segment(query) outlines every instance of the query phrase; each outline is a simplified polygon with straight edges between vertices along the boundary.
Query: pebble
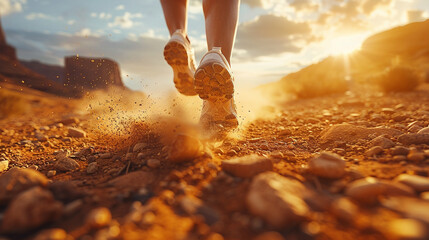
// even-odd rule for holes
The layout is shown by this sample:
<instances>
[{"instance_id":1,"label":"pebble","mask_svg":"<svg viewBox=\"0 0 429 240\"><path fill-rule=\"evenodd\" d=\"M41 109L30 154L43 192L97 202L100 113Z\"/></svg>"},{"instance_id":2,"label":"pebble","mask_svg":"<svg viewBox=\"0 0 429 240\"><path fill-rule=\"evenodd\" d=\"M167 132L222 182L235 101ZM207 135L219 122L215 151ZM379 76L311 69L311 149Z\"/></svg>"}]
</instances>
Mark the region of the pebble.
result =
<instances>
[{"instance_id":1,"label":"pebble","mask_svg":"<svg viewBox=\"0 0 429 240\"><path fill-rule=\"evenodd\" d=\"M404 161L406 165L406 163L407 157L402 155L398 155L393 157L393 161L400 162Z\"/></svg>"},{"instance_id":2,"label":"pebble","mask_svg":"<svg viewBox=\"0 0 429 240\"><path fill-rule=\"evenodd\" d=\"M424 160L425 159L425 155L424 152L422 152L416 149L411 149L407 156L407 159L410 161L416 162L420 162Z\"/></svg>"},{"instance_id":3,"label":"pebble","mask_svg":"<svg viewBox=\"0 0 429 240\"><path fill-rule=\"evenodd\" d=\"M358 206L355 204L349 199L345 197L341 197L341 198L335 200L331 205L330 209L332 213L333 214L338 218L345 221L350 222L354 221L354 220L358 214L359 210Z\"/></svg>"},{"instance_id":4,"label":"pebble","mask_svg":"<svg viewBox=\"0 0 429 240\"><path fill-rule=\"evenodd\" d=\"M429 134L422 134L412 133L410 134L404 134L398 137L398 141L403 144L405 145L418 144L428 144L429 146Z\"/></svg>"},{"instance_id":5,"label":"pebble","mask_svg":"<svg viewBox=\"0 0 429 240\"><path fill-rule=\"evenodd\" d=\"M408 148L401 146L397 146L393 148L391 153L393 153L391 154L395 156L398 155L404 155L404 156L408 155L409 151L410 151L409 148Z\"/></svg>"},{"instance_id":6,"label":"pebble","mask_svg":"<svg viewBox=\"0 0 429 240\"><path fill-rule=\"evenodd\" d=\"M371 146L379 146L383 148L384 149L391 148L395 146L395 143L391 140L383 136L379 136L370 141Z\"/></svg>"},{"instance_id":7,"label":"pebble","mask_svg":"<svg viewBox=\"0 0 429 240\"><path fill-rule=\"evenodd\" d=\"M37 171L29 169L13 168L8 171L0 176L0 205L7 203L21 192L36 186L47 186L48 180L44 175Z\"/></svg>"},{"instance_id":8,"label":"pebble","mask_svg":"<svg viewBox=\"0 0 429 240\"><path fill-rule=\"evenodd\" d=\"M419 221L412 219L397 219L390 221L387 223L387 227L385 231L384 230L384 235L389 239L427 239L429 233L426 226L422 223Z\"/></svg>"},{"instance_id":9,"label":"pebble","mask_svg":"<svg viewBox=\"0 0 429 240\"><path fill-rule=\"evenodd\" d=\"M48 139L48 137L40 132L36 132L35 134L35 138L40 141L47 141Z\"/></svg>"},{"instance_id":10,"label":"pebble","mask_svg":"<svg viewBox=\"0 0 429 240\"><path fill-rule=\"evenodd\" d=\"M110 224L112 217L111 213L109 209L104 207L100 207L94 209L90 211L86 218L86 222L87 226L92 227L90 228L96 229L104 227Z\"/></svg>"},{"instance_id":11,"label":"pebble","mask_svg":"<svg viewBox=\"0 0 429 240\"><path fill-rule=\"evenodd\" d=\"M73 215L74 213L75 215L78 210L79 209L84 205L84 201L82 199L78 199L71 202L66 205L65 206L63 210L63 215L67 217Z\"/></svg>"},{"instance_id":12,"label":"pebble","mask_svg":"<svg viewBox=\"0 0 429 240\"><path fill-rule=\"evenodd\" d=\"M112 158L113 154L112 156L112 153L101 153L103 154L99 154L99 156L101 159L105 159Z\"/></svg>"},{"instance_id":13,"label":"pebble","mask_svg":"<svg viewBox=\"0 0 429 240\"><path fill-rule=\"evenodd\" d=\"M429 127L424 127L426 128L423 128L416 133L420 134L429 134Z\"/></svg>"},{"instance_id":14,"label":"pebble","mask_svg":"<svg viewBox=\"0 0 429 240\"><path fill-rule=\"evenodd\" d=\"M429 191L429 178L427 177L420 176L416 175L402 174L395 178L395 181L402 183L412 188L416 191L418 192L422 192Z\"/></svg>"},{"instance_id":15,"label":"pebble","mask_svg":"<svg viewBox=\"0 0 429 240\"><path fill-rule=\"evenodd\" d=\"M16 198L14 198L4 213L4 220L2 221L1 228L3 232L12 233L25 232L41 226L46 223L50 222L60 217L62 212L63 207L62 203L55 200L52 193L37 186L19 194Z\"/></svg>"},{"instance_id":16,"label":"pebble","mask_svg":"<svg viewBox=\"0 0 429 240\"><path fill-rule=\"evenodd\" d=\"M339 155L326 152L324 152L319 155L311 159L308 163L308 170L313 174L320 177L329 178L333 179L340 178L346 173L345 169L346 163Z\"/></svg>"},{"instance_id":17,"label":"pebble","mask_svg":"<svg viewBox=\"0 0 429 240\"><path fill-rule=\"evenodd\" d=\"M87 174L92 174L98 171L98 166L97 162L93 162L89 164L88 165L86 169Z\"/></svg>"},{"instance_id":18,"label":"pebble","mask_svg":"<svg viewBox=\"0 0 429 240\"><path fill-rule=\"evenodd\" d=\"M58 123L62 123L63 125L67 125L78 124L80 122L78 118L74 117L72 117L70 118L64 119L58 122Z\"/></svg>"},{"instance_id":19,"label":"pebble","mask_svg":"<svg viewBox=\"0 0 429 240\"><path fill-rule=\"evenodd\" d=\"M202 205L202 201L200 199L190 196L185 196L179 200L179 203L183 210L190 215L194 215L197 211Z\"/></svg>"},{"instance_id":20,"label":"pebble","mask_svg":"<svg viewBox=\"0 0 429 240\"><path fill-rule=\"evenodd\" d=\"M265 232L258 235L254 238L252 239L255 240L285 240L285 239L279 232L271 231L267 231L269 232Z\"/></svg>"},{"instance_id":21,"label":"pebble","mask_svg":"<svg viewBox=\"0 0 429 240\"><path fill-rule=\"evenodd\" d=\"M7 160L4 160L0 161L0 173L6 171L8 169L9 165L9 161Z\"/></svg>"},{"instance_id":22,"label":"pebble","mask_svg":"<svg viewBox=\"0 0 429 240\"><path fill-rule=\"evenodd\" d=\"M156 159L150 159L148 160L147 161L147 166L149 166L151 168L159 168L161 164L160 160Z\"/></svg>"},{"instance_id":23,"label":"pebble","mask_svg":"<svg viewBox=\"0 0 429 240\"><path fill-rule=\"evenodd\" d=\"M350 197L355 200L362 203L368 204L372 204L377 202L379 196L384 195L390 195L388 196L397 195L414 196L414 190L406 185L397 182L393 182L385 180L379 180L375 178L371 177L366 178L357 180L353 182L348 185L345 191L345 195Z\"/></svg>"},{"instance_id":24,"label":"pebble","mask_svg":"<svg viewBox=\"0 0 429 240\"><path fill-rule=\"evenodd\" d=\"M44 131L49 131L50 129L50 127L48 126L43 126L39 128L39 130Z\"/></svg>"},{"instance_id":25,"label":"pebble","mask_svg":"<svg viewBox=\"0 0 429 240\"><path fill-rule=\"evenodd\" d=\"M54 166L56 169L56 170L65 172L70 171L72 171L77 169L80 167L78 163L74 160L70 158L63 156L59 156L58 158L57 156L57 160L54 165Z\"/></svg>"},{"instance_id":26,"label":"pebble","mask_svg":"<svg viewBox=\"0 0 429 240\"><path fill-rule=\"evenodd\" d=\"M274 172L264 172L254 177L252 181L246 197L246 203L249 210L252 214L260 217L276 228L282 228L286 226L294 225L302 221L310 212L309 208L303 198L308 197L310 191L300 182L296 180L284 177Z\"/></svg>"},{"instance_id":27,"label":"pebble","mask_svg":"<svg viewBox=\"0 0 429 240\"><path fill-rule=\"evenodd\" d=\"M197 158L202 156L204 153L204 147L202 143L198 139L194 137L182 134L178 134L175 138L170 147L168 155L168 159L173 162L178 162L191 161Z\"/></svg>"},{"instance_id":28,"label":"pebble","mask_svg":"<svg viewBox=\"0 0 429 240\"><path fill-rule=\"evenodd\" d=\"M370 157L381 154L383 152L383 148L379 146L375 146L371 148L365 152L365 155L369 157Z\"/></svg>"},{"instance_id":29,"label":"pebble","mask_svg":"<svg viewBox=\"0 0 429 240\"><path fill-rule=\"evenodd\" d=\"M153 174L149 172L139 171L134 171L136 172L132 172L125 175L120 176L109 181L108 184L115 187L119 189L128 189L126 188L138 189L146 186L150 184L151 184L154 179L154 175Z\"/></svg>"},{"instance_id":30,"label":"pebble","mask_svg":"<svg viewBox=\"0 0 429 240\"><path fill-rule=\"evenodd\" d=\"M223 161L222 160L221 166L222 170L231 174L238 177L245 178L249 178L254 176L262 172L269 171L273 170L273 165L270 159L262 156L254 155L249 155L247 156L239 157Z\"/></svg>"},{"instance_id":31,"label":"pebble","mask_svg":"<svg viewBox=\"0 0 429 240\"><path fill-rule=\"evenodd\" d=\"M140 143L135 144L133 148L133 152L139 152L145 149L148 145L147 143L142 142Z\"/></svg>"},{"instance_id":32,"label":"pebble","mask_svg":"<svg viewBox=\"0 0 429 240\"><path fill-rule=\"evenodd\" d=\"M67 234L63 229L57 228L52 228L54 229L49 229L43 230L38 233L34 239L35 240L73 240L73 237Z\"/></svg>"},{"instance_id":33,"label":"pebble","mask_svg":"<svg viewBox=\"0 0 429 240\"><path fill-rule=\"evenodd\" d=\"M87 133L81 129L70 127L68 129L68 137L81 138L82 138L86 137Z\"/></svg>"},{"instance_id":34,"label":"pebble","mask_svg":"<svg viewBox=\"0 0 429 240\"><path fill-rule=\"evenodd\" d=\"M49 170L47 173L47 177L51 178L52 177L56 175L56 171L54 170Z\"/></svg>"},{"instance_id":35,"label":"pebble","mask_svg":"<svg viewBox=\"0 0 429 240\"><path fill-rule=\"evenodd\" d=\"M395 197L391 197L380 200L381 205L394 211L401 213L407 217L415 219L422 221L427 224L429 224L429 201L418 199L420 198L414 198L408 197L399 196Z\"/></svg>"}]
</instances>

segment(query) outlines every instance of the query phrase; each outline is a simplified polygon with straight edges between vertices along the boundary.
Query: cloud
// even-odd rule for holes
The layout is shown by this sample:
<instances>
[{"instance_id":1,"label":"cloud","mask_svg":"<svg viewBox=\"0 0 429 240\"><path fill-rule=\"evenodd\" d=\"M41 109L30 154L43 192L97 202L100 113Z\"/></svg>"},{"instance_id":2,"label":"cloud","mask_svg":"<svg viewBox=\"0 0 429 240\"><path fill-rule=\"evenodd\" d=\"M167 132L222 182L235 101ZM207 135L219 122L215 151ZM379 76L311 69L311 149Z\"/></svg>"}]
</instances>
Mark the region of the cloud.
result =
<instances>
[{"instance_id":1,"label":"cloud","mask_svg":"<svg viewBox=\"0 0 429 240\"><path fill-rule=\"evenodd\" d=\"M114 27L118 26L122 28L126 29L130 28L134 26L136 22L133 21L134 18L141 18L144 16L140 13L133 14L129 12L125 12L123 16L116 16L114 22L109 23L108 26L110 27Z\"/></svg>"},{"instance_id":2,"label":"cloud","mask_svg":"<svg viewBox=\"0 0 429 240\"><path fill-rule=\"evenodd\" d=\"M122 5L119 5L114 9L119 10L124 10L125 6L124 8L124 5L120 4Z\"/></svg>"},{"instance_id":3,"label":"cloud","mask_svg":"<svg viewBox=\"0 0 429 240\"><path fill-rule=\"evenodd\" d=\"M416 22L423 21L427 18L424 17L425 12L420 10L408 10L407 12L407 16L408 22Z\"/></svg>"},{"instance_id":4,"label":"cloud","mask_svg":"<svg viewBox=\"0 0 429 240\"><path fill-rule=\"evenodd\" d=\"M111 18L112 18L112 14L108 13L102 12L98 14L94 12L90 14L91 17L95 18L99 17L97 18L107 20Z\"/></svg>"},{"instance_id":5,"label":"cloud","mask_svg":"<svg viewBox=\"0 0 429 240\"><path fill-rule=\"evenodd\" d=\"M3 16L9 15L9 14L22 11L22 5L26 3L26 1L8 0L0 0L0 15Z\"/></svg>"},{"instance_id":6,"label":"cloud","mask_svg":"<svg viewBox=\"0 0 429 240\"><path fill-rule=\"evenodd\" d=\"M237 49L245 50L247 55L250 57L254 57L280 54L286 52L290 52L295 53L300 52L304 44L314 41L314 37L312 34L309 24L304 22L295 22L283 16L269 15L262 15L257 18L249 22L242 23L238 27L236 46Z\"/></svg>"},{"instance_id":7,"label":"cloud","mask_svg":"<svg viewBox=\"0 0 429 240\"><path fill-rule=\"evenodd\" d=\"M243 5L244 4L248 4L247 5L253 8L264 8L265 4L265 1L263 0L242 0Z\"/></svg>"},{"instance_id":8,"label":"cloud","mask_svg":"<svg viewBox=\"0 0 429 240\"><path fill-rule=\"evenodd\" d=\"M49 20L51 21L56 19L55 17L47 15L43 13L31 13L26 16L27 21L28 20L32 20L30 21L38 19Z\"/></svg>"},{"instance_id":9,"label":"cloud","mask_svg":"<svg viewBox=\"0 0 429 240\"><path fill-rule=\"evenodd\" d=\"M290 4L290 6L294 8L297 11L316 11L318 10L320 6L319 3L318 3L313 0L293 0Z\"/></svg>"}]
</instances>

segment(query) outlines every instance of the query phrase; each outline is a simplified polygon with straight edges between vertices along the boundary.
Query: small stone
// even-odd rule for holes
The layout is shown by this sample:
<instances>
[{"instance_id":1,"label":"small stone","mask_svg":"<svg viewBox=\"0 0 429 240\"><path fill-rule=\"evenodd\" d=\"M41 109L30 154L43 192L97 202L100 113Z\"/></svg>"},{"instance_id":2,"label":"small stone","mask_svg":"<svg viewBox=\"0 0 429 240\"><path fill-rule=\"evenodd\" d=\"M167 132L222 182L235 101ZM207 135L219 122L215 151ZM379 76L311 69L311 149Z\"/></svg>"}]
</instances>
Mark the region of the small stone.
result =
<instances>
[{"instance_id":1,"label":"small stone","mask_svg":"<svg viewBox=\"0 0 429 240\"><path fill-rule=\"evenodd\" d=\"M103 153L98 156L102 159L105 159L112 158L112 153Z\"/></svg>"},{"instance_id":2,"label":"small stone","mask_svg":"<svg viewBox=\"0 0 429 240\"><path fill-rule=\"evenodd\" d=\"M8 233L12 233L25 232L41 226L46 223L50 222L60 217L62 212L63 207L62 203L55 200L52 193L37 186L19 194L10 204L6 210L4 216L1 226L2 231Z\"/></svg>"},{"instance_id":3,"label":"small stone","mask_svg":"<svg viewBox=\"0 0 429 240\"><path fill-rule=\"evenodd\" d=\"M243 178L248 178L258 174L262 172L269 171L273 170L273 165L270 159L261 156L255 155L246 156L235 158L228 160L222 161L221 166L223 170L235 176Z\"/></svg>"},{"instance_id":4,"label":"small stone","mask_svg":"<svg viewBox=\"0 0 429 240\"><path fill-rule=\"evenodd\" d=\"M387 224L387 228L385 231L385 236L389 239L427 239L427 237L429 233L426 226L422 223L416 220L412 219L394 219L396 220L389 221Z\"/></svg>"},{"instance_id":5,"label":"small stone","mask_svg":"<svg viewBox=\"0 0 429 240\"><path fill-rule=\"evenodd\" d=\"M385 114L391 114L395 113L395 110L392 108L382 108L381 112Z\"/></svg>"},{"instance_id":6,"label":"small stone","mask_svg":"<svg viewBox=\"0 0 429 240\"><path fill-rule=\"evenodd\" d=\"M149 166L151 168L159 168L161 164L160 160L156 159L150 159L148 160L147 161L147 166Z\"/></svg>"},{"instance_id":7,"label":"small stone","mask_svg":"<svg viewBox=\"0 0 429 240\"><path fill-rule=\"evenodd\" d=\"M0 206L7 203L21 192L36 186L41 186L43 187L47 185L48 179L44 175L37 171L29 169L12 168L8 171L0 176Z\"/></svg>"},{"instance_id":8,"label":"small stone","mask_svg":"<svg viewBox=\"0 0 429 240\"><path fill-rule=\"evenodd\" d=\"M341 178L345 173L346 162L339 156L332 153L324 152L319 155L311 159L308 164L308 170L313 174L320 177L336 179L337 178Z\"/></svg>"},{"instance_id":9,"label":"small stone","mask_svg":"<svg viewBox=\"0 0 429 240\"><path fill-rule=\"evenodd\" d=\"M92 174L98 171L98 166L97 162L93 162L89 164L88 165L86 169L87 174Z\"/></svg>"},{"instance_id":10,"label":"small stone","mask_svg":"<svg viewBox=\"0 0 429 240\"><path fill-rule=\"evenodd\" d=\"M109 209L104 207L100 207L90 211L86 218L86 224L90 227L94 229L96 229L104 227L110 224L111 220L112 220L112 216Z\"/></svg>"},{"instance_id":11,"label":"small stone","mask_svg":"<svg viewBox=\"0 0 429 240\"><path fill-rule=\"evenodd\" d=\"M395 178L395 181L402 183L414 189L415 191L420 192L429 191L429 178L427 177L420 176L416 175L402 174Z\"/></svg>"},{"instance_id":12,"label":"small stone","mask_svg":"<svg viewBox=\"0 0 429 240\"><path fill-rule=\"evenodd\" d=\"M125 189L129 188L134 189L138 189L146 186L150 184L154 180L154 176L153 174L149 172L139 171L135 171L122 176L120 176L109 181L108 184L115 187L119 189Z\"/></svg>"},{"instance_id":13,"label":"small stone","mask_svg":"<svg viewBox=\"0 0 429 240\"><path fill-rule=\"evenodd\" d=\"M142 142L140 143L135 144L133 148L133 152L140 152L145 149L148 145L147 143Z\"/></svg>"},{"instance_id":14,"label":"small stone","mask_svg":"<svg viewBox=\"0 0 429 240\"><path fill-rule=\"evenodd\" d=\"M35 138L40 141L47 141L48 139L48 137L40 132L36 132L35 134Z\"/></svg>"},{"instance_id":15,"label":"small stone","mask_svg":"<svg viewBox=\"0 0 429 240\"><path fill-rule=\"evenodd\" d=\"M54 170L49 170L47 174L47 177L51 178L52 177L56 175L56 171Z\"/></svg>"},{"instance_id":16,"label":"small stone","mask_svg":"<svg viewBox=\"0 0 429 240\"><path fill-rule=\"evenodd\" d=\"M67 217L70 216L71 216L77 212L79 208L80 209L84 204L84 201L81 199L77 199L79 200L75 200L67 204L64 208L63 215Z\"/></svg>"},{"instance_id":17,"label":"small stone","mask_svg":"<svg viewBox=\"0 0 429 240\"><path fill-rule=\"evenodd\" d=\"M304 199L311 196L310 191L300 182L296 180L284 177L274 172L264 172L253 178L246 199L246 203L249 210L252 214L260 217L275 227L280 228L300 223L309 214L310 210Z\"/></svg>"},{"instance_id":18,"label":"small stone","mask_svg":"<svg viewBox=\"0 0 429 240\"><path fill-rule=\"evenodd\" d=\"M348 199L348 198L343 197L338 199L337 199L332 203L331 208L331 212L338 218L345 221L350 222L354 221L354 220L357 215L359 210L358 206Z\"/></svg>"},{"instance_id":19,"label":"small stone","mask_svg":"<svg viewBox=\"0 0 429 240\"><path fill-rule=\"evenodd\" d=\"M383 136L379 136L370 141L370 145L373 146L379 146L383 148L384 149L391 148L395 146L395 143L391 140Z\"/></svg>"},{"instance_id":20,"label":"small stone","mask_svg":"<svg viewBox=\"0 0 429 240\"><path fill-rule=\"evenodd\" d=\"M72 117L70 118L64 119L58 122L58 123L62 123L63 125L67 125L78 124L80 122L78 118L74 117Z\"/></svg>"},{"instance_id":21,"label":"small stone","mask_svg":"<svg viewBox=\"0 0 429 240\"><path fill-rule=\"evenodd\" d=\"M416 133L421 134L429 134L429 127L426 127L421 129Z\"/></svg>"},{"instance_id":22,"label":"small stone","mask_svg":"<svg viewBox=\"0 0 429 240\"><path fill-rule=\"evenodd\" d=\"M254 238L252 239L255 240L285 240L285 239L280 233L273 231L268 231L270 232L265 232L258 235Z\"/></svg>"},{"instance_id":23,"label":"small stone","mask_svg":"<svg viewBox=\"0 0 429 240\"><path fill-rule=\"evenodd\" d=\"M408 155L409 151L410 151L409 148L408 148L401 146L396 146L396 147L392 149L392 155L396 156L397 155L404 155L404 156Z\"/></svg>"},{"instance_id":24,"label":"small stone","mask_svg":"<svg viewBox=\"0 0 429 240\"><path fill-rule=\"evenodd\" d=\"M39 130L44 131L49 131L50 129L50 127L48 126L43 126L39 128Z\"/></svg>"},{"instance_id":25,"label":"small stone","mask_svg":"<svg viewBox=\"0 0 429 240\"><path fill-rule=\"evenodd\" d=\"M68 129L68 137L81 138L83 138L87 136L86 132L81 129L70 127Z\"/></svg>"},{"instance_id":26,"label":"small stone","mask_svg":"<svg viewBox=\"0 0 429 240\"><path fill-rule=\"evenodd\" d=\"M398 137L398 141L403 144L405 145L418 144L428 144L429 146L429 134L425 134L419 133L421 134L414 133L410 133L412 134L404 134Z\"/></svg>"},{"instance_id":27,"label":"small stone","mask_svg":"<svg viewBox=\"0 0 429 240\"><path fill-rule=\"evenodd\" d=\"M178 134L172 143L168 154L168 159L173 162L178 162L191 161L197 158L202 156L204 153L204 147L202 143L196 138L186 135L182 134Z\"/></svg>"},{"instance_id":28,"label":"small stone","mask_svg":"<svg viewBox=\"0 0 429 240\"><path fill-rule=\"evenodd\" d=\"M429 208L429 202L418 198L402 196L396 196L394 197L384 198L380 200L382 206L405 215L406 217L422 221L426 224L429 224L429 214L428 216Z\"/></svg>"},{"instance_id":29,"label":"small stone","mask_svg":"<svg viewBox=\"0 0 429 240\"><path fill-rule=\"evenodd\" d=\"M185 196L179 200L179 203L183 210L190 215L194 215L197 211L202 205L202 201L200 199L193 197L189 196Z\"/></svg>"},{"instance_id":30,"label":"small stone","mask_svg":"<svg viewBox=\"0 0 429 240\"><path fill-rule=\"evenodd\" d=\"M56 228L52 228L54 229L49 229L43 230L37 234L37 236L33 239L36 240L73 240L74 238L69 235L62 229Z\"/></svg>"},{"instance_id":31,"label":"small stone","mask_svg":"<svg viewBox=\"0 0 429 240\"><path fill-rule=\"evenodd\" d=\"M0 173L6 171L8 169L9 165L9 161L7 160L4 160L0 161Z\"/></svg>"},{"instance_id":32,"label":"small stone","mask_svg":"<svg viewBox=\"0 0 429 240\"><path fill-rule=\"evenodd\" d=\"M400 162L404 161L406 165L406 163L407 157L402 155L398 155L393 157L393 161Z\"/></svg>"},{"instance_id":33,"label":"small stone","mask_svg":"<svg viewBox=\"0 0 429 240\"><path fill-rule=\"evenodd\" d=\"M424 160L425 159L425 155L424 152L421 152L416 149L411 149L408 155L407 154L407 159L410 161L416 162L420 162Z\"/></svg>"},{"instance_id":34,"label":"small stone","mask_svg":"<svg viewBox=\"0 0 429 240\"><path fill-rule=\"evenodd\" d=\"M365 155L369 157L374 157L372 156L378 155L383 152L383 148L379 146L376 146L371 148L365 152Z\"/></svg>"},{"instance_id":35,"label":"small stone","mask_svg":"<svg viewBox=\"0 0 429 240\"><path fill-rule=\"evenodd\" d=\"M78 163L74 160L70 158L63 156L59 156L61 157L57 157L57 160L54 166L56 169L56 170L65 172L70 171L72 171L77 169L80 167Z\"/></svg>"},{"instance_id":36,"label":"small stone","mask_svg":"<svg viewBox=\"0 0 429 240\"><path fill-rule=\"evenodd\" d=\"M414 190L406 185L396 182L392 182L385 180L380 180L370 177L365 178L357 180L349 184L345 190L345 194L350 197L359 202L367 204L372 204L377 202L379 196L386 195L392 196L395 195L414 196Z\"/></svg>"}]
</instances>

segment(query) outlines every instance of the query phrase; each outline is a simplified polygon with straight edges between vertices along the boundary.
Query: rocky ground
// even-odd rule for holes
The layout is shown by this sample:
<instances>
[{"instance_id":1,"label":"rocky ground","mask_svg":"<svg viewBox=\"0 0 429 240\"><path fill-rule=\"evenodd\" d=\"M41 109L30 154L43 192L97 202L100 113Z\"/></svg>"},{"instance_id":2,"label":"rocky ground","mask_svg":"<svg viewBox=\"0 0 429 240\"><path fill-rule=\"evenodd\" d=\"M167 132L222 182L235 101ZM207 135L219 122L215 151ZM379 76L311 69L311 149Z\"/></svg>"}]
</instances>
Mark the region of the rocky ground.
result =
<instances>
[{"instance_id":1,"label":"rocky ground","mask_svg":"<svg viewBox=\"0 0 429 240\"><path fill-rule=\"evenodd\" d=\"M281 107L267 108L272 117L255 120L241 127L234 137L211 141L178 131L168 142L148 123L134 124L129 135L107 134L99 129L107 128L96 121L100 116L75 111L76 102L59 98L51 99L32 99L32 114L0 120L0 215L2 239L207 239L211 240L234 239L278 240L285 239L428 239L429 233L429 85L413 92L384 95L373 91L289 102Z\"/></svg>"}]
</instances>

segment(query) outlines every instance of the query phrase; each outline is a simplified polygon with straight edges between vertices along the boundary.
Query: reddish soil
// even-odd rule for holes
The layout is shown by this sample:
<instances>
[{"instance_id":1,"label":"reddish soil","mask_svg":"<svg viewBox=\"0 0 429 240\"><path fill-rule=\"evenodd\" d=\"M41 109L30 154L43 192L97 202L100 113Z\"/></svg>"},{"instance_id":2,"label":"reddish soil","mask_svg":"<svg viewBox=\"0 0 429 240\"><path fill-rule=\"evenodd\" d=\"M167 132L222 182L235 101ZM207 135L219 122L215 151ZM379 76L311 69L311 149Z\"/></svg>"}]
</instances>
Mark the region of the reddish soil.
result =
<instances>
[{"instance_id":1,"label":"reddish soil","mask_svg":"<svg viewBox=\"0 0 429 240\"><path fill-rule=\"evenodd\" d=\"M352 181L362 177L370 176L390 180L402 173L414 174L429 177L429 157L420 162L396 161L387 149L375 157L369 157L364 154L370 148L369 139L358 139L350 142L338 141L322 143L323 131L334 125L346 123L367 128L376 127L389 127L405 133L416 131L407 127L416 120L420 127L429 127L429 86L424 85L418 91L386 95L375 92L331 96L312 99L291 101L281 107L270 108L270 119L257 119L239 129L238 137L206 142L209 150L204 156L184 163L174 163L167 160L169 146L164 144L158 132L150 124L140 123L131 128L131 134L107 134L96 113L79 113L80 100L69 100L28 90L25 96L31 103L31 113L0 120L0 157L9 160L9 169L15 167L36 169L45 175L51 170L55 170L55 155L57 151L69 151L68 155L77 161L80 167L76 170L65 172L57 171L49 188L57 199L66 205L80 199L84 201L73 212L41 227L21 234L4 235L6 239L32 239L44 229L60 228L76 239L117 239L253 239L259 235L260 239L275 239L260 234L270 231L278 232L285 239L391 239L385 227L390 220L404 217L399 213L377 204L369 206L358 204L359 210L353 222L343 221L329 210L331 202L344 194L344 188ZM221 170L221 161L249 154L267 155L274 162L274 171L284 176L298 179L317 192L318 196L309 216L303 222L279 229L271 226L262 219L251 214L245 204L245 198L252 179L235 177ZM323 179L308 173L306 167L308 160L321 151L335 152L346 160L347 176L336 180ZM85 222L89 211L100 206L106 207L111 211L113 219L108 226L98 229L88 228ZM147 208L140 225L130 221L131 208L137 209L138 202ZM113 179L137 172L151 173L146 180L127 179L115 184L108 184ZM67 130L70 126L82 129L88 134L85 138L67 137ZM201 199L203 207L196 211L186 209L186 198ZM46 142L35 139L35 130L47 125L50 130L39 130L49 138ZM142 142L147 144L139 158L133 151L134 144ZM87 174L87 165L97 161L98 167L95 173ZM160 166L150 167L146 165L149 159L160 159ZM419 144L411 146L423 151L429 149L428 145ZM71 123L57 124L64 120L75 118L79 120ZM85 148L90 149L82 155L75 154ZM391 140L398 144L397 137L392 135ZM107 231L115 232L108 236Z\"/></svg>"}]
</instances>

